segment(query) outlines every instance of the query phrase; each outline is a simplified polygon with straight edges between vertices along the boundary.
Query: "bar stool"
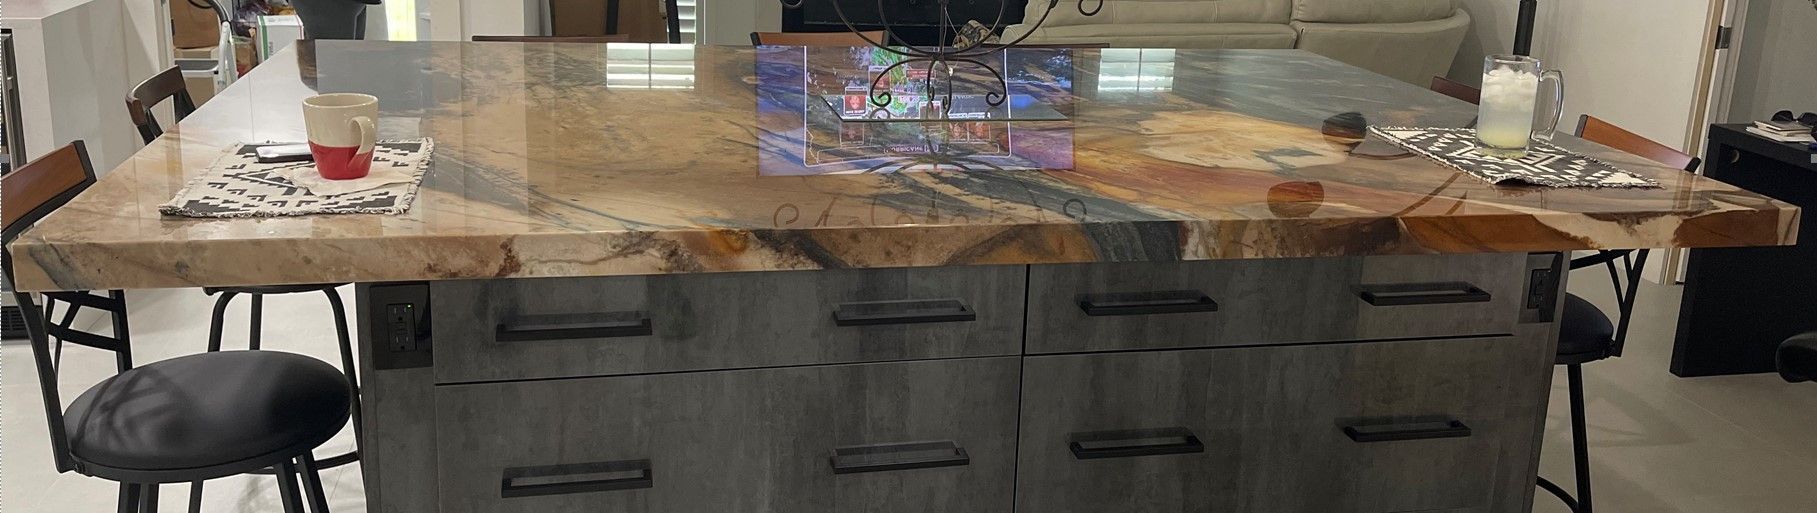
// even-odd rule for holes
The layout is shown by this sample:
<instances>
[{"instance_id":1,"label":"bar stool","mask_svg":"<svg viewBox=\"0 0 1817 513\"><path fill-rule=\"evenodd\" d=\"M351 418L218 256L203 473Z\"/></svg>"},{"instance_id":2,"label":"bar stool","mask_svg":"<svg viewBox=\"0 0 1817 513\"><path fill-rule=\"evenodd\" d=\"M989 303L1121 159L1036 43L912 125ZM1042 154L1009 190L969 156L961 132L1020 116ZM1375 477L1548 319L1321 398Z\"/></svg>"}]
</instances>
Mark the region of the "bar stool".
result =
<instances>
[{"instance_id":1,"label":"bar stool","mask_svg":"<svg viewBox=\"0 0 1817 513\"><path fill-rule=\"evenodd\" d=\"M1566 367L1576 486L1575 496L1544 477L1538 479L1538 486L1556 496L1576 513L1591 513L1593 509L1583 390L1582 364L1622 355L1641 276L1648 256L1648 250L1601 251L1594 255L1574 259L1569 263L1572 270L1601 266L1606 268L1615 291L1618 313L1615 321L1590 302L1574 294L1564 295L1555 363ZM1655 142L1589 115L1580 116L1576 134L1583 139L1693 172L1702 163L1699 159Z\"/></svg>"},{"instance_id":2,"label":"bar stool","mask_svg":"<svg viewBox=\"0 0 1817 513\"><path fill-rule=\"evenodd\" d=\"M1795 383L1817 380L1817 330L1794 336L1783 342L1777 352L1777 368L1783 379Z\"/></svg>"},{"instance_id":3,"label":"bar stool","mask_svg":"<svg viewBox=\"0 0 1817 513\"><path fill-rule=\"evenodd\" d=\"M337 434L347 422L353 401L351 386L334 366L306 356L280 352L238 351L192 355L133 367L124 293L111 290L105 297L83 292L44 292L46 307L58 302L105 311L113 318L111 336L72 329L66 324L51 324L30 294L13 292L24 316L43 398L56 469L119 482L119 513L156 513L160 484L191 482L190 510L200 510L200 482L275 466L285 513L304 513L305 498L313 513L327 513L325 493L311 451ZM0 244L0 273L10 285L14 275L9 245L18 235L96 182L82 144L79 140L0 178L0 200L7 205ZM64 409L57 386L63 342L114 352L118 373L89 388ZM59 339L53 351L50 338Z\"/></svg>"},{"instance_id":4,"label":"bar stool","mask_svg":"<svg viewBox=\"0 0 1817 513\"><path fill-rule=\"evenodd\" d=\"M205 293L217 297L211 316L207 351L220 351L226 309L236 296L246 295L252 301L248 350L259 350L264 297L273 294L297 294L320 293L325 295L331 307L337 332L342 368L349 383L355 391L352 416L356 447L355 451L322 460L323 468L330 468L358 461L359 448L363 448L362 423L359 400L357 371L342 299L336 289L340 284L310 284L300 285L204 288ZM136 85L125 98L130 117L145 143L149 144L163 134L162 127L150 109L160 103L170 100L177 122L196 110L179 68L171 67Z\"/></svg>"}]
</instances>

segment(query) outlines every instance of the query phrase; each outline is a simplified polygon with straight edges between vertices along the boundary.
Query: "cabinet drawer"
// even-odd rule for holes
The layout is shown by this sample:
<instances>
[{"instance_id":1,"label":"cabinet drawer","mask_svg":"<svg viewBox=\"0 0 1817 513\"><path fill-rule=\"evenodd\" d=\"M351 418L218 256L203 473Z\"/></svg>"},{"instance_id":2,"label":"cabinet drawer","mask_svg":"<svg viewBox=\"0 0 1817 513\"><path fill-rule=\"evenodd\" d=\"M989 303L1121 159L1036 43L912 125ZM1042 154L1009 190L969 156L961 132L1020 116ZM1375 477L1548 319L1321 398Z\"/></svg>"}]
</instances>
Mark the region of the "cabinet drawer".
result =
<instances>
[{"instance_id":1,"label":"cabinet drawer","mask_svg":"<svg viewBox=\"0 0 1817 513\"><path fill-rule=\"evenodd\" d=\"M1530 489L1535 446L1545 408L1544 378L1551 362L1543 339L1485 338L1028 357L1024 373L1018 494L1019 510L1055 513L1220 511L1243 512L1291 512L1518 511Z\"/></svg>"},{"instance_id":2,"label":"cabinet drawer","mask_svg":"<svg viewBox=\"0 0 1817 513\"><path fill-rule=\"evenodd\" d=\"M1493 254L1207 261L1169 263L1032 265L1029 278L1028 351L1033 354L1133 349L1205 347L1244 344L1271 344L1372 339L1511 334L1521 310L1527 274L1526 254Z\"/></svg>"},{"instance_id":3,"label":"cabinet drawer","mask_svg":"<svg viewBox=\"0 0 1817 513\"><path fill-rule=\"evenodd\" d=\"M437 388L440 511L455 513L580 511L613 513L737 511L755 513L1011 512L1019 358L1008 357L627 376L488 384L443 385Z\"/></svg>"},{"instance_id":4,"label":"cabinet drawer","mask_svg":"<svg viewBox=\"0 0 1817 513\"><path fill-rule=\"evenodd\" d=\"M562 279L533 279L432 282L434 360L437 382L448 383L694 370L1019 354L1026 266L933 268L671 275Z\"/></svg>"}]
</instances>

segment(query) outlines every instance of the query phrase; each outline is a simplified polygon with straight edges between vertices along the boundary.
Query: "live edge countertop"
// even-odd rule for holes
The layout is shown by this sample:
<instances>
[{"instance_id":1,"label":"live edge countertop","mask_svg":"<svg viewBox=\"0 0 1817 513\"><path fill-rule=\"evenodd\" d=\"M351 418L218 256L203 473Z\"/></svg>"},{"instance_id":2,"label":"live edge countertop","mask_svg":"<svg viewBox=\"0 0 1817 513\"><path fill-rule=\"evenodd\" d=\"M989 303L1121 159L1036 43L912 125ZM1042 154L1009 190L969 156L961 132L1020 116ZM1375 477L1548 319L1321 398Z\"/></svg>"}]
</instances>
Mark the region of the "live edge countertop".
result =
<instances>
[{"instance_id":1,"label":"live edge countertop","mask_svg":"<svg viewBox=\"0 0 1817 513\"><path fill-rule=\"evenodd\" d=\"M1475 116L1473 106L1309 53L1294 51L1146 51L1138 64L1100 62L1100 50L1076 51L1074 90L1069 96L1071 169L794 176L759 175L760 151L801 158L801 86L786 95L760 94L758 58L799 64L764 71L796 76L820 63L797 48L323 41L303 43L263 64L14 243L18 287L26 291L960 265L1542 251L1612 248L1762 246L1794 243L1800 211L1788 204L1565 136L1558 142L1662 182L1663 189L1555 189L1490 185L1355 133L1361 125L1464 126ZM301 141L300 98L319 92L367 92L381 97L381 137L435 137L436 155L415 206L406 214L244 219L195 219L161 216L156 209L233 142Z\"/></svg>"}]
</instances>

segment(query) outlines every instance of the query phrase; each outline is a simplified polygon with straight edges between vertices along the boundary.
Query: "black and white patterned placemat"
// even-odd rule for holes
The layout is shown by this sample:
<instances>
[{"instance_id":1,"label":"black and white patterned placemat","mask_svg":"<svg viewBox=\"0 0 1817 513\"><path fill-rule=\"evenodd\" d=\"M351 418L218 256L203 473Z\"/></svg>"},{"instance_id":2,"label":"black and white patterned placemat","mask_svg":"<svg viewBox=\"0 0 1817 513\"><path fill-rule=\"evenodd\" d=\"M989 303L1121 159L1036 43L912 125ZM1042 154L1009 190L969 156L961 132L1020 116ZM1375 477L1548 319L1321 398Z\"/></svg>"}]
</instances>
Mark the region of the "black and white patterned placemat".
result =
<instances>
[{"instance_id":1,"label":"black and white patterned placemat","mask_svg":"<svg viewBox=\"0 0 1817 513\"><path fill-rule=\"evenodd\" d=\"M1618 168L1600 160L1564 149L1550 143L1533 141L1525 158L1507 159L1485 155L1476 151L1477 145L1474 128L1419 128L1370 126L1371 132L1406 149L1422 155L1439 163L1495 184L1522 183L1552 187L1639 188L1661 188L1655 181Z\"/></svg>"},{"instance_id":2,"label":"black and white patterned placemat","mask_svg":"<svg viewBox=\"0 0 1817 513\"><path fill-rule=\"evenodd\" d=\"M204 218L232 218L364 213L396 215L407 211L412 204L430 160L434 144L431 138L380 141L375 147L373 167L375 174L382 168L393 168L413 174L412 180L361 191L329 196L311 194L309 190L286 179L282 173L288 169L314 166L314 162L258 163L255 151L261 144L237 144L210 165L208 172L193 179L169 201L159 206L160 214Z\"/></svg>"}]
</instances>

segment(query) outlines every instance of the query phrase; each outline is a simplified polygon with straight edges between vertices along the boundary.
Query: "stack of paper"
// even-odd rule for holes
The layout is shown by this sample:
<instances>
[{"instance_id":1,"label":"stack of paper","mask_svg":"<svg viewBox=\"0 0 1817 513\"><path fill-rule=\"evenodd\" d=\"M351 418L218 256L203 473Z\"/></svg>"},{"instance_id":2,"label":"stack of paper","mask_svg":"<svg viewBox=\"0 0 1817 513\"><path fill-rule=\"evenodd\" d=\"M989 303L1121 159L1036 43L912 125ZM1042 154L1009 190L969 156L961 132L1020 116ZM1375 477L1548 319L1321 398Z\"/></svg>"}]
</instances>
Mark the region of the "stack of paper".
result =
<instances>
[{"instance_id":1,"label":"stack of paper","mask_svg":"<svg viewBox=\"0 0 1817 513\"><path fill-rule=\"evenodd\" d=\"M1779 142L1792 143L1803 143L1807 144L1817 142L1817 138L1813 138L1813 129L1796 122L1756 121L1753 126L1747 128L1748 132Z\"/></svg>"}]
</instances>

